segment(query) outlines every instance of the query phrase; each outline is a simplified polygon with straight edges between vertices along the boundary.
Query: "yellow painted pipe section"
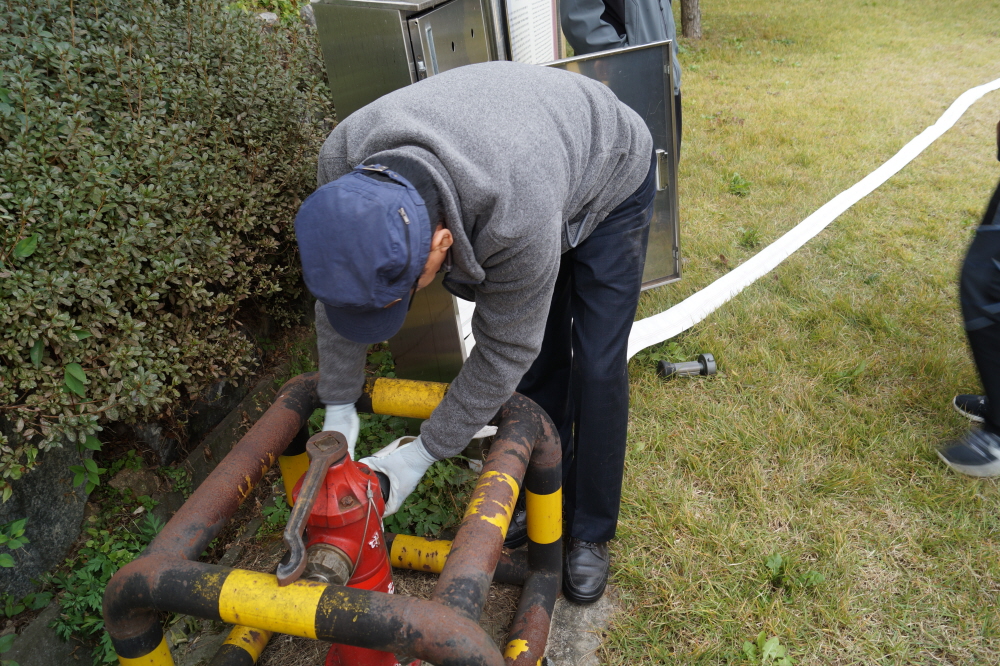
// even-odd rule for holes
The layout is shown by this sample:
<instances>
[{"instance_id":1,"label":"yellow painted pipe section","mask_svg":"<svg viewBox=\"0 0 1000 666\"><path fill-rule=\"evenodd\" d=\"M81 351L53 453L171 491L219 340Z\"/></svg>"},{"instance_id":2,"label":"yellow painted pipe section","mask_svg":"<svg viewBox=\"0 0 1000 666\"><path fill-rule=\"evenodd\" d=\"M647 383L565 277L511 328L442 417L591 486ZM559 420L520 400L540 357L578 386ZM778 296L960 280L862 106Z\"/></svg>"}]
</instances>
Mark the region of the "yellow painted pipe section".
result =
<instances>
[{"instance_id":1,"label":"yellow painted pipe section","mask_svg":"<svg viewBox=\"0 0 1000 666\"><path fill-rule=\"evenodd\" d=\"M505 536L507 532L519 492L519 486L517 480L511 475L496 471L488 471L481 475L464 517L477 516L481 519L497 526ZM506 484L512 489L511 500L505 504L493 500L487 501L490 486L497 483Z\"/></svg>"},{"instance_id":2,"label":"yellow painted pipe section","mask_svg":"<svg viewBox=\"0 0 1000 666\"><path fill-rule=\"evenodd\" d=\"M271 631L242 626L236 626L228 635L224 643L236 646L247 652L252 657L254 664L259 659L272 635Z\"/></svg>"},{"instance_id":3,"label":"yellow painted pipe section","mask_svg":"<svg viewBox=\"0 0 1000 666\"><path fill-rule=\"evenodd\" d=\"M562 496L561 488L555 492L545 495L538 495L526 490L526 505L528 536L531 541L538 544L551 544L562 538Z\"/></svg>"},{"instance_id":4,"label":"yellow painted pipe section","mask_svg":"<svg viewBox=\"0 0 1000 666\"><path fill-rule=\"evenodd\" d=\"M291 506L294 504L292 491L299 480L307 471L309 464L309 454L304 452L300 454L292 456L279 456L278 461L279 467L282 477L287 503Z\"/></svg>"},{"instance_id":5,"label":"yellow painted pipe section","mask_svg":"<svg viewBox=\"0 0 1000 666\"><path fill-rule=\"evenodd\" d=\"M165 636L155 650L142 657L136 658L130 658L118 657L121 666L176 666L166 641Z\"/></svg>"},{"instance_id":6,"label":"yellow painted pipe section","mask_svg":"<svg viewBox=\"0 0 1000 666\"><path fill-rule=\"evenodd\" d=\"M440 574L444 566L452 546L452 541L444 540L432 541L424 538L407 535L396 535L393 540L390 555L391 565L396 568L431 572Z\"/></svg>"},{"instance_id":7,"label":"yellow painted pipe section","mask_svg":"<svg viewBox=\"0 0 1000 666\"><path fill-rule=\"evenodd\" d=\"M316 612L321 595L328 586L322 583L301 580L280 588L275 575L233 569L225 579L219 597L219 613L222 620L228 623L313 639L317 639L315 624Z\"/></svg>"},{"instance_id":8,"label":"yellow painted pipe section","mask_svg":"<svg viewBox=\"0 0 1000 666\"><path fill-rule=\"evenodd\" d=\"M514 660L529 649L527 641L522 639L516 639L509 642L506 647L504 654L504 659Z\"/></svg>"},{"instance_id":9,"label":"yellow painted pipe section","mask_svg":"<svg viewBox=\"0 0 1000 666\"><path fill-rule=\"evenodd\" d=\"M427 419L443 398L448 388L448 384L442 383L386 378L377 378L371 389L372 412L380 414L412 418Z\"/></svg>"}]
</instances>

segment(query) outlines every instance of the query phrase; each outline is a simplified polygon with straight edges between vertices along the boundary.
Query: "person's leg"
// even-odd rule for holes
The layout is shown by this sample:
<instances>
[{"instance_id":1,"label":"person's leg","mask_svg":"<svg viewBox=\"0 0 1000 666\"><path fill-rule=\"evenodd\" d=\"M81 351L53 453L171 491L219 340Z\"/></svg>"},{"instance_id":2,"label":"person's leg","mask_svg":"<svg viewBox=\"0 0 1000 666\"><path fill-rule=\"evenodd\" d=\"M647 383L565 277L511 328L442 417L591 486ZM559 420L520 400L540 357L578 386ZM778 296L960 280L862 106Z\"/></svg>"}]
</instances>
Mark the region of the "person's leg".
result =
<instances>
[{"instance_id":1,"label":"person's leg","mask_svg":"<svg viewBox=\"0 0 1000 666\"><path fill-rule=\"evenodd\" d=\"M960 282L960 299L969 343L986 395L985 428L1000 435L1000 208L1000 185L998 185L987 208L983 221L970 246L963 264Z\"/></svg>"},{"instance_id":2,"label":"person's leg","mask_svg":"<svg viewBox=\"0 0 1000 666\"><path fill-rule=\"evenodd\" d=\"M967 332L970 348L985 392L986 400L983 428L1000 436L1000 324L994 324L988 327ZM1000 281L994 286L1000 290Z\"/></svg>"},{"instance_id":3,"label":"person's leg","mask_svg":"<svg viewBox=\"0 0 1000 666\"><path fill-rule=\"evenodd\" d=\"M597 542L608 542L615 534L625 453L628 419L627 342L639 297L651 209L646 209L615 224L599 226L594 235L576 249L574 260L574 292L572 300L573 329L572 400L575 406L574 448L575 460L567 486L577 501L567 504L568 531L571 537Z\"/></svg>"},{"instance_id":4,"label":"person's leg","mask_svg":"<svg viewBox=\"0 0 1000 666\"><path fill-rule=\"evenodd\" d=\"M953 407L964 416L977 423L983 423L990 411L990 403L986 395L962 394L953 399ZM989 333L978 334L974 332L969 338L969 343L978 368L984 368L995 363L990 354L990 350L1000 347L995 341L991 341ZM988 249L986 255L986 266L982 259L969 261L969 256L963 266L962 284L970 283L962 298L963 302L968 300L972 308L972 293L978 289L973 284L979 274L987 275L990 268L989 263ZM1000 184L998 184L985 212L981 225L1000 226ZM979 373L982 379L985 375L996 378L997 372L984 372L980 369ZM971 312L966 315L967 319L975 319L975 312ZM994 413L992 418L993 424L997 423L998 414ZM992 392L995 397L1000 387L994 387ZM973 252L970 246L969 255ZM988 380L983 378L984 385ZM993 402L998 402L996 397Z\"/></svg>"},{"instance_id":5,"label":"person's leg","mask_svg":"<svg viewBox=\"0 0 1000 666\"><path fill-rule=\"evenodd\" d=\"M960 283L960 298L968 341L985 393L981 414L983 430L973 430L938 452L942 460L958 471L972 476L989 477L1000 475L1000 224L997 202L1000 197L1000 185L989 205L983 225L979 227L963 264Z\"/></svg>"},{"instance_id":6,"label":"person's leg","mask_svg":"<svg viewBox=\"0 0 1000 666\"><path fill-rule=\"evenodd\" d=\"M566 555L563 590L569 600L585 604L599 599L606 585L609 562L607 543L615 536L624 466L628 420L627 341L638 303L655 188L651 171L644 185L603 220L592 235L572 251L573 291L571 300L573 351L571 391L574 408L573 455L566 480L565 514L570 542Z\"/></svg>"},{"instance_id":7,"label":"person's leg","mask_svg":"<svg viewBox=\"0 0 1000 666\"><path fill-rule=\"evenodd\" d=\"M572 273L569 258L564 255L559 271L550 307L540 353L518 385L516 390L541 406L553 421L562 440L564 457L564 475L567 465L567 447L572 443L572 406L569 400L569 386L572 360L571 339L570 295L572 286Z\"/></svg>"}]
</instances>

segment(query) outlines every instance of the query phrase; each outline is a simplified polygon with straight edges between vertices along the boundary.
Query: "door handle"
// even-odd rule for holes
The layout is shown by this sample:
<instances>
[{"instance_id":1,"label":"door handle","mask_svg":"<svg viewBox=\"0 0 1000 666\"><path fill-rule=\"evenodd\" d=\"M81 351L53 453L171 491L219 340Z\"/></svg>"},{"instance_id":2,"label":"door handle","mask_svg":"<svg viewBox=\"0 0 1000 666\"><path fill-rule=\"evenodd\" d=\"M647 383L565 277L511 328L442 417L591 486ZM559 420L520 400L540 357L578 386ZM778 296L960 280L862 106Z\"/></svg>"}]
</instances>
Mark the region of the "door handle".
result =
<instances>
[{"instance_id":1,"label":"door handle","mask_svg":"<svg viewBox=\"0 0 1000 666\"><path fill-rule=\"evenodd\" d=\"M425 34L430 64L431 71L429 75L439 74L439 69L434 41L432 26L428 24L425 29Z\"/></svg>"}]
</instances>

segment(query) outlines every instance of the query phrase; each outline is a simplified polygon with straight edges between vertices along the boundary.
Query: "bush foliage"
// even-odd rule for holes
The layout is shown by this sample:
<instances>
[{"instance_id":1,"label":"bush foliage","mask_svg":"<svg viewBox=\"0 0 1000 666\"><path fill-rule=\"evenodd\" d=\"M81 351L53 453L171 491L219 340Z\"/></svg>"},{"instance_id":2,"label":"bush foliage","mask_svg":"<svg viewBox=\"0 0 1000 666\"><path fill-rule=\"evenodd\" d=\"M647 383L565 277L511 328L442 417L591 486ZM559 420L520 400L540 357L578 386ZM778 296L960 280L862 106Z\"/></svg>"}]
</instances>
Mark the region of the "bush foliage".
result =
<instances>
[{"instance_id":1,"label":"bush foliage","mask_svg":"<svg viewBox=\"0 0 1000 666\"><path fill-rule=\"evenodd\" d=\"M37 453L69 441L82 443L106 422L152 417L221 376L239 377L253 364L253 348L237 317L244 307L262 308L285 324L297 319L300 279L292 223L299 202L315 187L315 158L332 114L315 39L301 24L267 28L258 19L217 0L0 0L0 416L17 435L8 439L0 433L0 490L7 499L11 482L36 465Z\"/></svg>"}]
</instances>

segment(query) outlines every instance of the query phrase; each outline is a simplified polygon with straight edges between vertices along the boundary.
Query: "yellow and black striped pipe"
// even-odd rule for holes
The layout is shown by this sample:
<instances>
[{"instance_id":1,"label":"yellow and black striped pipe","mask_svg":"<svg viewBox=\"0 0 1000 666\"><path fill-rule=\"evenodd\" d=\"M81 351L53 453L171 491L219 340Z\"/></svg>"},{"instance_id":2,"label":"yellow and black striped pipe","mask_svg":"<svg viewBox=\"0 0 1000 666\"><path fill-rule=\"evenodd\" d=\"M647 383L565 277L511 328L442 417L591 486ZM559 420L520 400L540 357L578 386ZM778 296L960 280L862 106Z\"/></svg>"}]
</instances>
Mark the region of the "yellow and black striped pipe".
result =
<instances>
[{"instance_id":1,"label":"yellow and black striped pipe","mask_svg":"<svg viewBox=\"0 0 1000 666\"><path fill-rule=\"evenodd\" d=\"M519 485L530 450L530 444L522 440L500 438L494 441L455 538L448 560L432 596L432 600L460 611L470 618L478 619L482 612L518 495Z\"/></svg>"},{"instance_id":2,"label":"yellow and black striped pipe","mask_svg":"<svg viewBox=\"0 0 1000 666\"><path fill-rule=\"evenodd\" d=\"M443 569L452 546L453 542L449 540L438 540L407 535L396 535L386 534L386 539L389 552L391 565L395 568L429 572L439 574Z\"/></svg>"},{"instance_id":3,"label":"yellow and black striped pipe","mask_svg":"<svg viewBox=\"0 0 1000 666\"><path fill-rule=\"evenodd\" d=\"M296 436L278 459L278 463L281 474L287 502L290 506L294 506L293 495L293 490L298 481L308 469L309 463L309 457L306 451L306 444L309 438L308 426L305 426Z\"/></svg>"},{"instance_id":4,"label":"yellow and black striped pipe","mask_svg":"<svg viewBox=\"0 0 1000 666\"><path fill-rule=\"evenodd\" d=\"M560 578L558 573L540 572L532 572L523 588L518 607L504 651L505 663L511 666L536 666L540 663L545 651L551 620L551 612L560 588Z\"/></svg>"},{"instance_id":5,"label":"yellow and black striped pipe","mask_svg":"<svg viewBox=\"0 0 1000 666\"><path fill-rule=\"evenodd\" d=\"M422 571L439 574L443 568L451 549L453 542L449 540L437 540L430 538L401 535L386 532L385 536L387 548L390 554L390 563L395 568ZM527 555L525 550L512 551L503 549L493 576L494 582L519 586L523 585L529 574Z\"/></svg>"},{"instance_id":6,"label":"yellow and black striped pipe","mask_svg":"<svg viewBox=\"0 0 1000 666\"><path fill-rule=\"evenodd\" d=\"M208 666L253 666L260 657L272 635L271 631L264 630L243 626L236 626L231 631Z\"/></svg>"},{"instance_id":7,"label":"yellow and black striped pipe","mask_svg":"<svg viewBox=\"0 0 1000 666\"><path fill-rule=\"evenodd\" d=\"M120 666L175 666L175 664L165 638L161 634L160 639L151 650L133 658L123 656L122 650L118 649L118 657Z\"/></svg>"},{"instance_id":8,"label":"yellow and black striped pipe","mask_svg":"<svg viewBox=\"0 0 1000 666\"><path fill-rule=\"evenodd\" d=\"M504 654L506 663L515 666L536 666L544 655L552 613L560 587L562 567L562 495L561 444L551 421L538 406L525 397L515 394L501 410L501 424L515 414L531 425L525 430L534 440L530 461L524 477L528 533L528 562L530 573L523 586L521 595Z\"/></svg>"},{"instance_id":9,"label":"yellow and black striped pipe","mask_svg":"<svg viewBox=\"0 0 1000 666\"><path fill-rule=\"evenodd\" d=\"M125 587L158 610L184 613L237 625L240 632L254 629L334 642L388 652L405 653L431 663L457 663L502 666L502 654L478 623L432 601L301 580L282 587L274 575L233 569L205 563L179 560L157 563L157 575L151 578L142 574L141 559L138 566L125 573L129 580ZM173 666L158 622L142 636L121 639L130 625L129 604L114 602L104 608L114 646L122 666ZM256 645L263 649L263 631ZM229 636L233 643L240 643L240 636ZM249 658L251 651L239 646ZM224 662L228 665L254 662Z\"/></svg>"},{"instance_id":10,"label":"yellow and black striped pipe","mask_svg":"<svg viewBox=\"0 0 1000 666\"><path fill-rule=\"evenodd\" d=\"M561 465L552 466L532 465L527 470L525 482L526 507L528 536L529 568L534 571L560 572L562 553L562 510Z\"/></svg>"}]
</instances>

